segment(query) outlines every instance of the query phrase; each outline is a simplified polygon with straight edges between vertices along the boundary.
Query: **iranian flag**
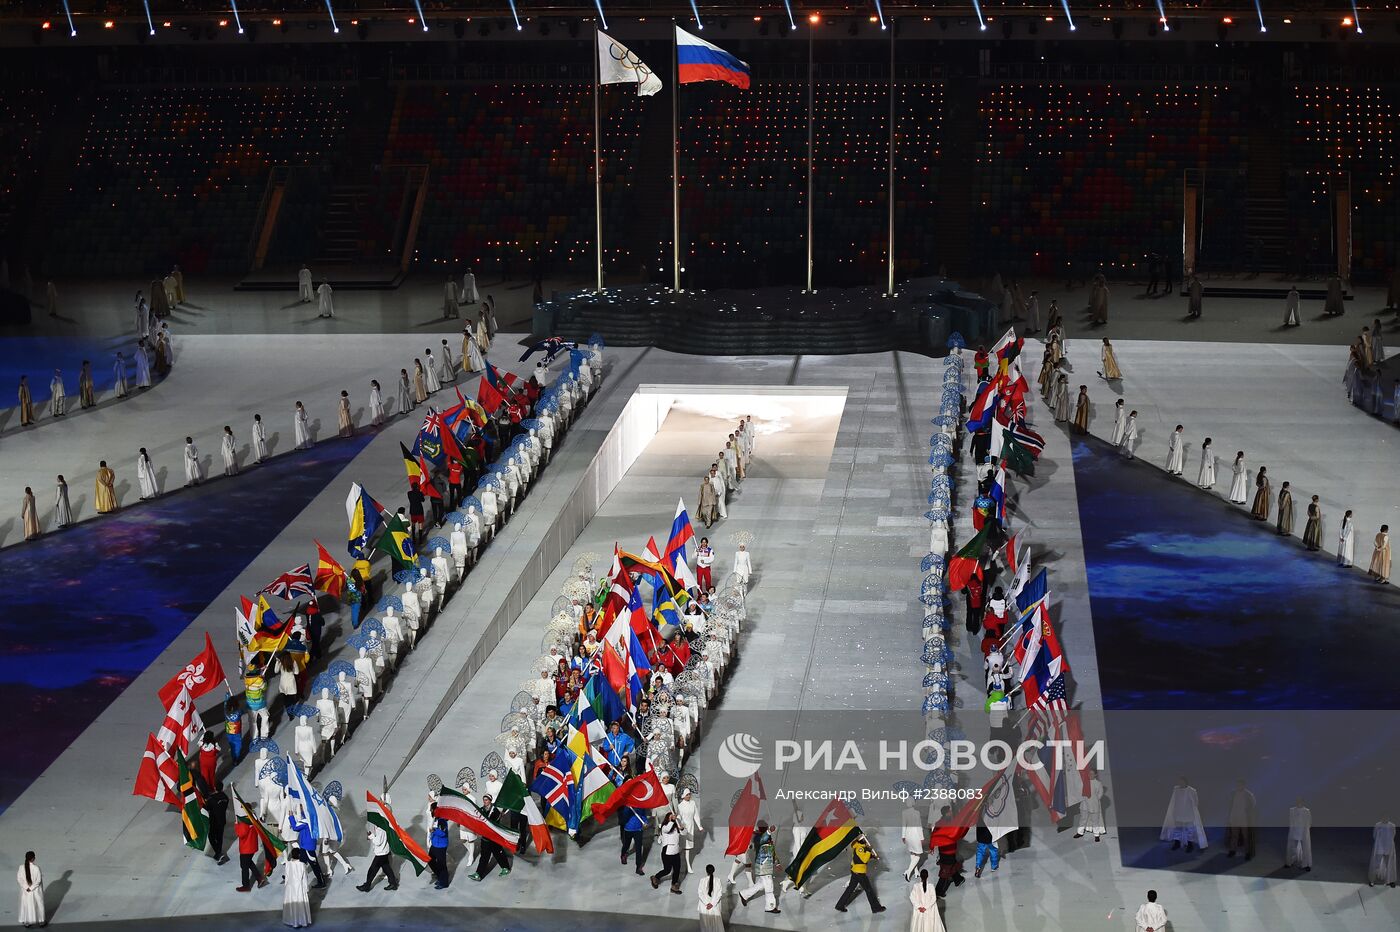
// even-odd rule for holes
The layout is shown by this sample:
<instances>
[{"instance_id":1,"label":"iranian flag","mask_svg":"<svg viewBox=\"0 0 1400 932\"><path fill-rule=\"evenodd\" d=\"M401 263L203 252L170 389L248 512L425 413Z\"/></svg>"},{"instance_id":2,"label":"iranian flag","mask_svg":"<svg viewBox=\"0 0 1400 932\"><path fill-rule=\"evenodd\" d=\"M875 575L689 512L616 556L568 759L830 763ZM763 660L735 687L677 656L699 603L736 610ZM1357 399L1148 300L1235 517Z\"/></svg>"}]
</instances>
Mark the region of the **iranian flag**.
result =
<instances>
[{"instance_id":1,"label":"iranian flag","mask_svg":"<svg viewBox=\"0 0 1400 932\"><path fill-rule=\"evenodd\" d=\"M413 837L399 826L389 806L367 791L366 796L366 821L384 831L391 850L412 866L416 873L421 875L429 860L429 855Z\"/></svg>"},{"instance_id":2,"label":"iranian flag","mask_svg":"<svg viewBox=\"0 0 1400 932\"><path fill-rule=\"evenodd\" d=\"M513 771L509 771L495 802L501 808L524 814L528 823L533 844L540 853L553 853L554 848L548 827L536 802L529 792L523 780Z\"/></svg>"},{"instance_id":3,"label":"iranian flag","mask_svg":"<svg viewBox=\"0 0 1400 932\"><path fill-rule=\"evenodd\" d=\"M436 816L464 827L470 831L499 845L508 851L513 852L519 847L519 836L503 828L486 818L482 809L467 796L444 785L437 801Z\"/></svg>"}]
</instances>

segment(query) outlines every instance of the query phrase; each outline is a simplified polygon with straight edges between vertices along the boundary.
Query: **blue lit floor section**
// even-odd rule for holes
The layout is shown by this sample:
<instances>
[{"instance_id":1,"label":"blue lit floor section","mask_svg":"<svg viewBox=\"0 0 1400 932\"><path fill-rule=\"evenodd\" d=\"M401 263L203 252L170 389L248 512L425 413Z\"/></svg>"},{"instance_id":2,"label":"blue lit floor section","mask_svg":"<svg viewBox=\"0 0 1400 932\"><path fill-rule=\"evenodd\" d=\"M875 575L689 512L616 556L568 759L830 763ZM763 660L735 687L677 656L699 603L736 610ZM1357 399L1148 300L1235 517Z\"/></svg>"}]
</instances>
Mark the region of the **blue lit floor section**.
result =
<instances>
[{"instance_id":1,"label":"blue lit floor section","mask_svg":"<svg viewBox=\"0 0 1400 932\"><path fill-rule=\"evenodd\" d=\"M1261 831L1260 854L1248 865L1225 858L1224 827L1235 779L1245 779L1257 797L1260 824L1286 824L1288 807L1301 795L1313 810L1315 866L1308 879L1356 880L1364 868L1371 832L1352 815L1332 819L1341 799L1374 792L1378 821L1394 788L1394 772L1385 773L1400 744L1400 717L1363 710L1400 710L1400 589L1372 584L1361 571L1338 568L1330 553L1308 553L1297 538L1278 537L1271 525L1147 463L1127 460L1095 438L1074 438L1073 461L1113 785L1118 805L1119 842L1124 865L1288 876L1299 872L1280 870L1283 832ZM1204 855L1172 852L1156 839L1176 776L1186 774L1197 788L1211 846ZM1369 559L1369 531L1357 544L1358 563ZM1325 524L1324 540L1335 539L1337 515ZM1337 821L1358 827L1323 829Z\"/></svg>"},{"instance_id":2,"label":"blue lit floor section","mask_svg":"<svg viewBox=\"0 0 1400 932\"><path fill-rule=\"evenodd\" d=\"M232 479L222 479L0 551L0 576L10 581L10 599L0 618L0 702L6 710L0 729L6 764L0 772L0 811L7 807L166 648L374 437L365 431L352 439L323 442L309 451L281 457Z\"/></svg>"},{"instance_id":3,"label":"blue lit floor section","mask_svg":"<svg viewBox=\"0 0 1400 932\"><path fill-rule=\"evenodd\" d=\"M69 408L78 409L79 378L82 361L87 360L92 363L94 388L99 398L112 390L115 380L115 354L120 350L126 359L128 384L134 386L136 371L132 358L138 342L129 336L98 339L78 337L32 336L7 336L0 340L0 387L4 392L4 407L15 405L19 376L27 375L32 397L36 407L47 403L54 369L62 370ZM19 424L16 416L12 426Z\"/></svg>"}]
</instances>

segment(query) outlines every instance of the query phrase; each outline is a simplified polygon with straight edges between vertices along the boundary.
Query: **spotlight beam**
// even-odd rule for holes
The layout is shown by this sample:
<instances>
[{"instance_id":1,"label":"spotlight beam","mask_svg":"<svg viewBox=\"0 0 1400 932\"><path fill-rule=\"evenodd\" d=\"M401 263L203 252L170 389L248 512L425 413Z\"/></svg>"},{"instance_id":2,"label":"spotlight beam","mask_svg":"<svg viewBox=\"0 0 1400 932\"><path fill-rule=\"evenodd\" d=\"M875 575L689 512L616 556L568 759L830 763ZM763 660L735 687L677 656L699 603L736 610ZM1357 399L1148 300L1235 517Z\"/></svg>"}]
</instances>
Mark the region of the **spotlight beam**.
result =
<instances>
[{"instance_id":1,"label":"spotlight beam","mask_svg":"<svg viewBox=\"0 0 1400 932\"><path fill-rule=\"evenodd\" d=\"M154 37L155 31L149 4L148 0L143 0L143 5L148 23L149 34Z\"/></svg>"},{"instance_id":2,"label":"spotlight beam","mask_svg":"<svg viewBox=\"0 0 1400 932\"><path fill-rule=\"evenodd\" d=\"M418 20L424 32L428 32L429 29L420 0L414 0L418 16Z\"/></svg>"},{"instance_id":3,"label":"spotlight beam","mask_svg":"<svg viewBox=\"0 0 1400 932\"><path fill-rule=\"evenodd\" d=\"M1352 0L1351 4L1353 9L1353 20L1355 27L1356 35L1363 35L1363 30L1359 15L1359 11L1356 0Z\"/></svg>"},{"instance_id":4,"label":"spotlight beam","mask_svg":"<svg viewBox=\"0 0 1400 932\"><path fill-rule=\"evenodd\" d=\"M1070 31L1076 31L1076 27L1072 15L1069 4L1069 0L1060 0L1068 21Z\"/></svg>"},{"instance_id":5,"label":"spotlight beam","mask_svg":"<svg viewBox=\"0 0 1400 932\"><path fill-rule=\"evenodd\" d=\"M885 30L887 27L883 13L882 6L880 0L875 0L875 6L881 29Z\"/></svg>"},{"instance_id":6,"label":"spotlight beam","mask_svg":"<svg viewBox=\"0 0 1400 932\"><path fill-rule=\"evenodd\" d=\"M70 37L76 37L77 33L69 5L68 0L63 0L63 6L70 29Z\"/></svg>"},{"instance_id":7,"label":"spotlight beam","mask_svg":"<svg viewBox=\"0 0 1400 932\"><path fill-rule=\"evenodd\" d=\"M784 0L785 9L790 23L790 29L795 31L796 27L795 21L790 4L790 0Z\"/></svg>"},{"instance_id":8,"label":"spotlight beam","mask_svg":"<svg viewBox=\"0 0 1400 932\"><path fill-rule=\"evenodd\" d=\"M595 0L595 5L598 11L601 26L604 30L608 29L608 26L603 9L601 0Z\"/></svg>"},{"instance_id":9,"label":"spotlight beam","mask_svg":"<svg viewBox=\"0 0 1400 932\"><path fill-rule=\"evenodd\" d=\"M523 29L514 0L509 0L509 4L515 24L516 31L520 31Z\"/></svg>"},{"instance_id":10,"label":"spotlight beam","mask_svg":"<svg viewBox=\"0 0 1400 932\"><path fill-rule=\"evenodd\" d=\"M244 31L241 23L241 19L237 5L236 0L230 0L231 7L238 33L242 35ZM332 21L334 25L333 13L332 15ZM329 0L326 1L329 7Z\"/></svg>"},{"instance_id":11,"label":"spotlight beam","mask_svg":"<svg viewBox=\"0 0 1400 932\"><path fill-rule=\"evenodd\" d=\"M1159 20L1164 32L1169 32L1170 29L1164 7L1163 0L1157 0L1156 4L1159 14Z\"/></svg>"},{"instance_id":12,"label":"spotlight beam","mask_svg":"<svg viewBox=\"0 0 1400 932\"><path fill-rule=\"evenodd\" d=\"M980 5L979 0L972 0L974 10L979 21L979 26L981 31L986 31L987 28L985 19Z\"/></svg>"},{"instance_id":13,"label":"spotlight beam","mask_svg":"<svg viewBox=\"0 0 1400 932\"><path fill-rule=\"evenodd\" d=\"M325 3L333 29L333 32L338 34L339 30L336 20L331 0L325 0Z\"/></svg>"},{"instance_id":14,"label":"spotlight beam","mask_svg":"<svg viewBox=\"0 0 1400 932\"><path fill-rule=\"evenodd\" d=\"M698 29L702 31L704 27L699 14L696 0L690 0L690 5L692 9L695 21Z\"/></svg>"},{"instance_id":15,"label":"spotlight beam","mask_svg":"<svg viewBox=\"0 0 1400 932\"><path fill-rule=\"evenodd\" d=\"M1260 30L1261 33L1267 32L1267 27L1266 27L1262 11L1262 6L1259 0L1255 0L1256 11L1258 15Z\"/></svg>"}]
</instances>

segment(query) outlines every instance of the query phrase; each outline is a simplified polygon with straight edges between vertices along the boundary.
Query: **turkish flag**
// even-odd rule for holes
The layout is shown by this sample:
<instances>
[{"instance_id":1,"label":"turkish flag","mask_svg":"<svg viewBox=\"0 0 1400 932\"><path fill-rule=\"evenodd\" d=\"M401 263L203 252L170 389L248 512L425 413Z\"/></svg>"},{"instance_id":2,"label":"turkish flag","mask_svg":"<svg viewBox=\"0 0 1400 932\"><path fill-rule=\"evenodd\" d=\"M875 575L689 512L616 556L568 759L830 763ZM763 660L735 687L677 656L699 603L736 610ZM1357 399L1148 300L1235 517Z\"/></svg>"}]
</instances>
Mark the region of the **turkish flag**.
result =
<instances>
[{"instance_id":1,"label":"turkish flag","mask_svg":"<svg viewBox=\"0 0 1400 932\"><path fill-rule=\"evenodd\" d=\"M627 780L604 802L592 804L592 814L596 821L603 822L619 808L626 806L636 809L651 809L667 806L669 802L664 789L655 770L648 764L647 770L641 774Z\"/></svg>"},{"instance_id":2,"label":"turkish flag","mask_svg":"<svg viewBox=\"0 0 1400 932\"><path fill-rule=\"evenodd\" d=\"M218 684L227 679L207 631L204 650L189 663L157 692L162 704L168 709L174 703L182 688L189 688L191 698L198 698L213 690Z\"/></svg>"},{"instance_id":3,"label":"turkish flag","mask_svg":"<svg viewBox=\"0 0 1400 932\"><path fill-rule=\"evenodd\" d=\"M729 834L726 856L743 854L751 843L761 804L767 798L760 777L755 774L748 778L743 789L734 804L728 820Z\"/></svg>"}]
</instances>

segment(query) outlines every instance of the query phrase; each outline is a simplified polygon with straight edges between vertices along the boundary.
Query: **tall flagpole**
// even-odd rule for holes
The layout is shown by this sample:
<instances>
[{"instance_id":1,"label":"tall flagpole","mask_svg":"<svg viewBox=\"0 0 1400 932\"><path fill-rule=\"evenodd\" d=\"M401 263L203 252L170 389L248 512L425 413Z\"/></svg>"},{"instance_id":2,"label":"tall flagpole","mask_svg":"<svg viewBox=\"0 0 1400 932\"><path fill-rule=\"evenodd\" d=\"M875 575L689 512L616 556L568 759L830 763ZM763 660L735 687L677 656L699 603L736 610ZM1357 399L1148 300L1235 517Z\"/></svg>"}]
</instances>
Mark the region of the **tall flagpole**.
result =
<instances>
[{"instance_id":1,"label":"tall flagpole","mask_svg":"<svg viewBox=\"0 0 1400 932\"><path fill-rule=\"evenodd\" d=\"M680 236L679 203L678 146L678 105L677 86L679 81L678 62L678 39L673 18L673 32L672 112L672 164L673 186L673 289L679 292L681 288L681 276L680 263L681 259Z\"/></svg>"},{"instance_id":2,"label":"tall flagpole","mask_svg":"<svg viewBox=\"0 0 1400 932\"><path fill-rule=\"evenodd\" d=\"M806 266L806 291L810 293L813 289L813 165L814 143L813 126L814 110L813 67L813 45L815 29L815 22L809 18L808 69L808 94L807 183L807 219L806 242L807 247Z\"/></svg>"},{"instance_id":3,"label":"tall flagpole","mask_svg":"<svg viewBox=\"0 0 1400 932\"><path fill-rule=\"evenodd\" d=\"M601 203L600 112L600 87L599 30L595 20L595 38L592 51L594 67L593 98L594 120L594 165L595 187L595 235L596 257L596 287L599 292L604 288L603 256L603 233Z\"/></svg>"},{"instance_id":4,"label":"tall flagpole","mask_svg":"<svg viewBox=\"0 0 1400 932\"><path fill-rule=\"evenodd\" d=\"M892 297L895 292L895 129L896 107L895 46L895 30L891 22L889 49L890 54L889 61L890 76L889 93L888 179L887 186L888 230L887 265L887 282L886 295Z\"/></svg>"}]
</instances>

